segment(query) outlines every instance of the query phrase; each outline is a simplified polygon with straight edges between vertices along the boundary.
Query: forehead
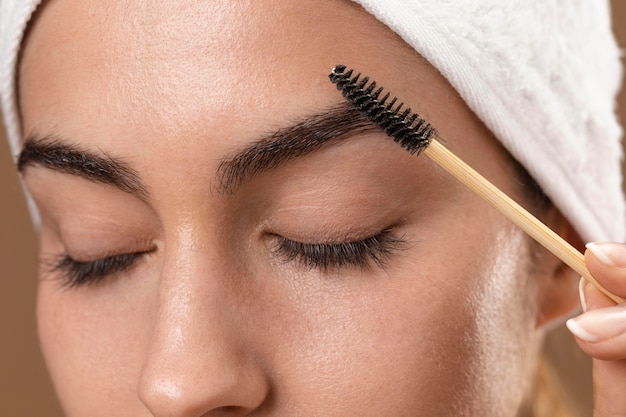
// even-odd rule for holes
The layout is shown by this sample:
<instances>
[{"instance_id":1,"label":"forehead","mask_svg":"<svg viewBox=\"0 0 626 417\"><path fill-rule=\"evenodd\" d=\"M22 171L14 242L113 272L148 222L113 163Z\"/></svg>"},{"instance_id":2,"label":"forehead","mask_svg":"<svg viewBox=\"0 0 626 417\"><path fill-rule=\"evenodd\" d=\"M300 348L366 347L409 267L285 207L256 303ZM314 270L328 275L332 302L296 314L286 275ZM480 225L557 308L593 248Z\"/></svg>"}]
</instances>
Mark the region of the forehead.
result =
<instances>
[{"instance_id":1,"label":"forehead","mask_svg":"<svg viewBox=\"0 0 626 417\"><path fill-rule=\"evenodd\" d=\"M367 70L375 66L375 74L382 76L405 61L397 55L413 56L413 52L388 29L354 3L344 0L286 1L160 1L156 2L120 1L115 2L51 0L36 18L25 46L20 71L21 109L27 135L29 129L55 129L60 124L80 137L86 127L102 119L115 120L119 132L111 132L112 126L106 127L110 136L145 134L150 127L170 135L180 135L182 126L201 126L204 131L225 126L212 126L211 121L229 120L246 131L276 117L278 112L288 119L304 107L326 107L332 89L325 76L336 63L344 62ZM276 111L287 100L291 105Z\"/></svg>"}]
</instances>

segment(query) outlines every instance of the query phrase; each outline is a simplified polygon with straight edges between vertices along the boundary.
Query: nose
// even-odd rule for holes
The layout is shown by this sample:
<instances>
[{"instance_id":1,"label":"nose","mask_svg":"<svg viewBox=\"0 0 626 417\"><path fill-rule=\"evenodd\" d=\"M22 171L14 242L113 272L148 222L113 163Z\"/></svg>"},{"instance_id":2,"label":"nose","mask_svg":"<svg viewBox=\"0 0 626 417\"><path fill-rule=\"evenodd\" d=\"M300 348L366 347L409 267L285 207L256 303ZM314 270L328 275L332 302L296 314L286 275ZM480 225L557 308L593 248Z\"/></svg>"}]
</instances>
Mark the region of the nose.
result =
<instances>
[{"instance_id":1,"label":"nose","mask_svg":"<svg viewBox=\"0 0 626 417\"><path fill-rule=\"evenodd\" d=\"M155 417L208 417L213 415L244 416L259 408L266 400L269 390L269 382L252 347L244 343L246 323L236 298L228 289L228 285L214 273L208 276L197 269L193 271L188 268L179 271L162 272L153 315L153 326L138 387L139 398Z\"/></svg>"}]
</instances>

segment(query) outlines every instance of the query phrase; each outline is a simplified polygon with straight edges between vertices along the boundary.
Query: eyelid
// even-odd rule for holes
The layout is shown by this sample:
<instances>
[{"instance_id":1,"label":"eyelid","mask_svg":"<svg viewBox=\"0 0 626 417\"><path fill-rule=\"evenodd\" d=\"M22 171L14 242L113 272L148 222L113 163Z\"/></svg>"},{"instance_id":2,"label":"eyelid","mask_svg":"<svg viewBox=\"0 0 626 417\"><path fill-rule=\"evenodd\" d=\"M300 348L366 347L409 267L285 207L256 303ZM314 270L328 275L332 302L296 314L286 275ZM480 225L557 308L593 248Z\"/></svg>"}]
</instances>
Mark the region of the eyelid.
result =
<instances>
[{"instance_id":1,"label":"eyelid","mask_svg":"<svg viewBox=\"0 0 626 417\"><path fill-rule=\"evenodd\" d=\"M384 269L389 258L407 242L403 238L395 237L393 228L387 228L376 234L359 240L334 243L304 243L289 239L279 235L274 235L277 242L274 248L275 254L288 262L295 262L308 269L318 269L324 272L334 269L355 267L363 269L370 269L372 263L379 267Z\"/></svg>"},{"instance_id":2,"label":"eyelid","mask_svg":"<svg viewBox=\"0 0 626 417\"><path fill-rule=\"evenodd\" d=\"M78 261L74 259L66 253L63 253L55 255L45 262L47 265L47 273L56 275L63 283L63 287L68 288L73 288L97 284L103 281L110 276L126 272L135 267L138 261L147 254L152 253L154 249L151 250L117 254L103 257L88 261Z\"/></svg>"}]
</instances>

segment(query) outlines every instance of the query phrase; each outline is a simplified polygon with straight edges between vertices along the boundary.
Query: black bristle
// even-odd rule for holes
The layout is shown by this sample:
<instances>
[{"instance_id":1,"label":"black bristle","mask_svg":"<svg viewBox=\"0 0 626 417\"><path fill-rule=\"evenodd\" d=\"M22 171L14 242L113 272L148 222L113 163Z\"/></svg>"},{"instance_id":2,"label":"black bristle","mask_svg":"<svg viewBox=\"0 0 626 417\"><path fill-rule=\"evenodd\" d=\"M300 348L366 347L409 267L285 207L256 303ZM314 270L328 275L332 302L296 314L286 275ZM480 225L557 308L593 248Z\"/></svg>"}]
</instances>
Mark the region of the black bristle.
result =
<instances>
[{"instance_id":1,"label":"black bristle","mask_svg":"<svg viewBox=\"0 0 626 417\"><path fill-rule=\"evenodd\" d=\"M365 91L365 92L367 95L371 95L372 92L376 86L376 82L374 80Z\"/></svg>"},{"instance_id":2,"label":"black bristle","mask_svg":"<svg viewBox=\"0 0 626 417\"><path fill-rule=\"evenodd\" d=\"M429 145L431 139L435 136L436 130L416 113L412 113L410 108L406 108L403 112L404 102L394 108L397 98L393 97L390 102L385 104L391 96L388 92L379 100L380 95L384 92L382 86L374 92L377 84L374 80L368 85L370 78L366 76L360 82L361 72L352 78L354 71L350 69L346 71L347 67L343 65L337 65L328 76L345 98L349 102L365 116L403 147L411 153L418 153Z\"/></svg>"}]
</instances>

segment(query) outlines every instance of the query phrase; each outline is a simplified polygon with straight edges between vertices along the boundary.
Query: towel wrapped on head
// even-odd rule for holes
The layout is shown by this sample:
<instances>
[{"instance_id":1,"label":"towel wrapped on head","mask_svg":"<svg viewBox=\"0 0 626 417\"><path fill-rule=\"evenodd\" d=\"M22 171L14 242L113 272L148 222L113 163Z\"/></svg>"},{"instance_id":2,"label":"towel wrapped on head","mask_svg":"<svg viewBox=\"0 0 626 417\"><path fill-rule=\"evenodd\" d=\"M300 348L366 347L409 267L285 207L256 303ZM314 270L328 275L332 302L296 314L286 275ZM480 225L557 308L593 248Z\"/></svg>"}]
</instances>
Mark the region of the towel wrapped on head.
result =
<instances>
[{"instance_id":1,"label":"towel wrapped on head","mask_svg":"<svg viewBox=\"0 0 626 417\"><path fill-rule=\"evenodd\" d=\"M623 241L626 236L625 204L621 184L621 129L615 116L615 101L621 79L620 53L611 30L609 3L605 0L534 1L518 0L354 0L400 36L444 75L469 106L503 145L530 173L585 240L606 240ZM29 20L41 0L0 0L0 92L8 138L13 152L17 155L20 147L20 127L16 96L16 72L21 42ZM34 221L38 221L36 209L31 205Z\"/></svg>"}]
</instances>

